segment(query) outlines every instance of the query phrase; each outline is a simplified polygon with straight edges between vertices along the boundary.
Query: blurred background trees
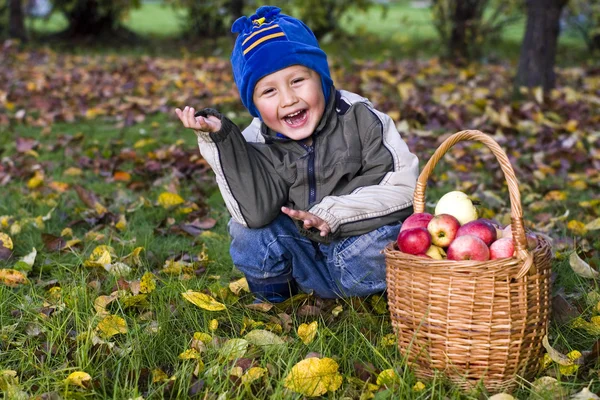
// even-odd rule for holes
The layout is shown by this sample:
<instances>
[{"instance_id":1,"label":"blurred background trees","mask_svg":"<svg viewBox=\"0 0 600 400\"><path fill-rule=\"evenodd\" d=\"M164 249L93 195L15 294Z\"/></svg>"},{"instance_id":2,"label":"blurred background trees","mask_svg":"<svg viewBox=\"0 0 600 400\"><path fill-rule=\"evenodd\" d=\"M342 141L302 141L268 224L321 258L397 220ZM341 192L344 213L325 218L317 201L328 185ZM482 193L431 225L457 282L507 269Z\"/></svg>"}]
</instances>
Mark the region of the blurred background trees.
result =
<instances>
[{"instance_id":1,"label":"blurred background trees","mask_svg":"<svg viewBox=\"0 0 600 400\"><path fill-rule=\"evenodd\" d=\"M382 53L393 57L394 48L415 41L414 30L431 31L435 37L416 45L461 66L473 62L488 62L490 50L502 47L502 38L518 24L522 30L519 37L520 52L518 68L515 72L517 85L530 86L541 86L547 89L554 87L553 68L555 64L558 39L562 30L580 38L592 56L600 50L600 0L326 0L274 0L267 3L281 7L286 13L299 17L307 23L323 43L337 42L342 50L362 44L369 51L377 51L370 38L377 35L389 44ZM151 21L146 22L148 26L162 26L168 17L177 19L179 35L188 43L204 42L218 38L232 38L229 29L233 21L241 15L249 15L259 6L266 3L255 0L28 0L8 0L0 5L0 35L33 42L47 40L44 36L33 32L34 21L41 18L60 18L64 21L60 36L69 40L84 37L102 42L136 36L127 27L131 16L142 7L160 7ZM425 10L429 15L425 23L415 18L425 15L414 10Z\"/></svg>"}]
</instances>

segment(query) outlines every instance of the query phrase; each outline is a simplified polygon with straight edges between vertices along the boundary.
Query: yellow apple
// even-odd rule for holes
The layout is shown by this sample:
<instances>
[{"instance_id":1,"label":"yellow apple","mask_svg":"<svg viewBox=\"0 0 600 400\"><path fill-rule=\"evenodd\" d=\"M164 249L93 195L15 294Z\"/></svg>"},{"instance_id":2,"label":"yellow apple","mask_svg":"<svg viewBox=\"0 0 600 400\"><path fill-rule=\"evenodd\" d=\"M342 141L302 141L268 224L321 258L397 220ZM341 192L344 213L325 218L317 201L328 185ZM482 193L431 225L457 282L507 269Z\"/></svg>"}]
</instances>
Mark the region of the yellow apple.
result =
<instances>
[{"instance_id":1,"label":"yellow apple","mask_svg":"<svg viewBox=\"0 0 600 400\"><path fill-rule=\"evenodd\" d=\"M446 257L446 253L443 248L440 247L435 245L431 245L428 249L425 254L431 257L431 258L440 260L445 258Z\"/></svg>"},{"instance_id":2,"label":"yellow apple","mask_svg":"<svg viewBox=\"0 0 600 400\"><path fill-rule=\"evenodd\" d=\"M459 221L461 225L465 224L478 218L477 210L468 196L464 193L460 191L453 191L447 193L441 197L436 206L434 213L435 215L442 214L449 214L455 217Z\"/></svg>"}]
</instances>

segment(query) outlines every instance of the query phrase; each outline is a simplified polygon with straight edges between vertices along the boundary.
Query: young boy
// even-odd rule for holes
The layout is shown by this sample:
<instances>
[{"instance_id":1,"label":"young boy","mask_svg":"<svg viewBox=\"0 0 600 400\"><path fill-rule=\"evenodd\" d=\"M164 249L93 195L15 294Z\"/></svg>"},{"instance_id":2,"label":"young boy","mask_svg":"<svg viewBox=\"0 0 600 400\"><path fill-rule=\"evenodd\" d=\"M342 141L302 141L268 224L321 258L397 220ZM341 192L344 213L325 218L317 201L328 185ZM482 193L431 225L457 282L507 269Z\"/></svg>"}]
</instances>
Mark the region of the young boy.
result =
<instances>
[{"instance_id":1,"label":"young boy","mask_svg":"<svg viewBox=\"0 0 600 400\"><path fill-rule=\"evenodd\" d=\"M234 264L245 274L251 291L262 300L281 302L299 290L327 298L367 295L382 291L386 288L383 246L397 238L402 221L412 213L412 198L418 172L418 161L401 138L391 118L375 109L367 99L333 87L326 55L320 48L312 31L300 20L280 13L279 7L262 6L250 17L241 17L233 24L232 32L239 33L231 56L234 78L244 105L256 119L243 132L227 118L212 108L196 111L192 108L176 109L176 113L185 127L196 131L200 152L214 170L218 184L232 218L228 226L232 240L230 252Z\"/></svg>"}]
</instances>

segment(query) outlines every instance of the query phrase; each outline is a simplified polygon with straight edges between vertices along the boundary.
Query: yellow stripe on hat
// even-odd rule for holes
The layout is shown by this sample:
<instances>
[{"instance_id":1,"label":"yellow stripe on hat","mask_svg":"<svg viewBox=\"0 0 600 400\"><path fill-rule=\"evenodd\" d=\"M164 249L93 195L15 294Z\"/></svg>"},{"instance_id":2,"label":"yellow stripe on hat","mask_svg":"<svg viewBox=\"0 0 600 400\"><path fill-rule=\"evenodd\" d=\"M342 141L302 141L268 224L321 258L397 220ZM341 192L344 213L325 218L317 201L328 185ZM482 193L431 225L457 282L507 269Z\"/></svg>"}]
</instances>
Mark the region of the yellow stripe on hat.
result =
<instances>
[{"instance_id":1,"label":"yellow stripe on hat","mask_svg":"<svg viewBox=\"0 0 600 400\"><path fill-rule=\"evenodd\" d=\"M278 27L280 26L277 24L274 25L261 29L253 33L249 36L243 41L242 45L246 44L246 42L256 35L265 31L268 30Z\"/></svg>"},{"instance_id":2,"label":"yellow stripe on hat","mask_svg":"<svg viewBox=\"0 0 600 400\"><path fill-rule=\"evenodd\" d=\"M286 35L282 32L278 32L280 33L275 33L261 38L255 42L242 52L245 55L254 48L260 44L268 40L278 37L284 36Z\"/></svg>"}]
</instances>

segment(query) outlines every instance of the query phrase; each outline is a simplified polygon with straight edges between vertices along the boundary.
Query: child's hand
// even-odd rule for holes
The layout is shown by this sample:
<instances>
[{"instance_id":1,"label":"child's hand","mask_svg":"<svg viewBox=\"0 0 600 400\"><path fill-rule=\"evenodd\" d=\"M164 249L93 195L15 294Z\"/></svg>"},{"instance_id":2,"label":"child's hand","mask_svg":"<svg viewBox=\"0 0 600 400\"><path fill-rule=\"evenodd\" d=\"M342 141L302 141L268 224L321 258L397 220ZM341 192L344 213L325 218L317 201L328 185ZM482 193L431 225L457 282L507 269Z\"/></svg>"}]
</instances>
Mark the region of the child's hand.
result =
<instances>
[{"instance_id":1,"label":"child's hand","mask_svg":"<svg viewBox=\"0 0 600 400\"><path fill-rule=\"evenodd\" d=\"M218 132L221 128L221 122L218 118L214 116L210 116L206 118L200 116L196 117L194 116L195 112L194 108L186 106L183 110L176 107L175 112L185 127L204 132Z\"/></svg>"},{"instance_id":2,"label":"child's hand","mask_svg":"<svg viewBox=\"0 0 600 400\"><path fill-rule=\"evenodd\" d=\"M313 227L320 231L320 236L325 237L330 233L330 228L328 224L322 219L308 212L299 210L294 210L287 207L282 207L281 210L283 213L294 219L304 222L303 227L306 229Z\"/></svg>"}]
</instances>

